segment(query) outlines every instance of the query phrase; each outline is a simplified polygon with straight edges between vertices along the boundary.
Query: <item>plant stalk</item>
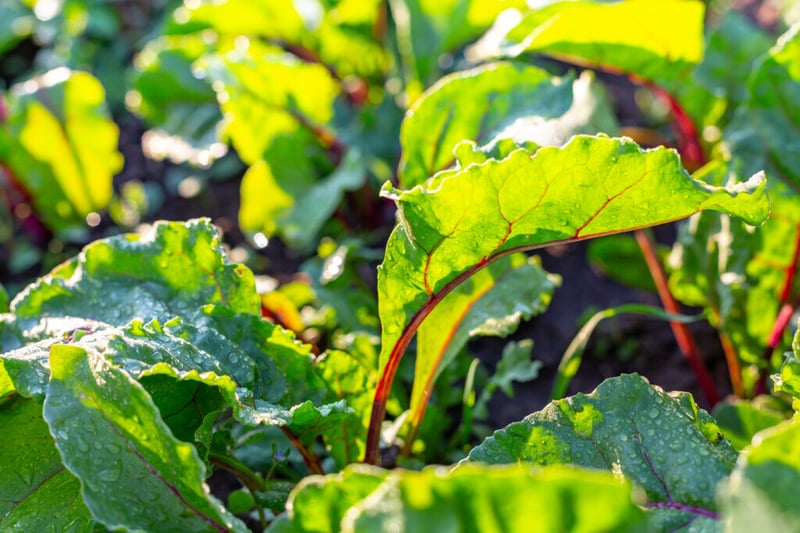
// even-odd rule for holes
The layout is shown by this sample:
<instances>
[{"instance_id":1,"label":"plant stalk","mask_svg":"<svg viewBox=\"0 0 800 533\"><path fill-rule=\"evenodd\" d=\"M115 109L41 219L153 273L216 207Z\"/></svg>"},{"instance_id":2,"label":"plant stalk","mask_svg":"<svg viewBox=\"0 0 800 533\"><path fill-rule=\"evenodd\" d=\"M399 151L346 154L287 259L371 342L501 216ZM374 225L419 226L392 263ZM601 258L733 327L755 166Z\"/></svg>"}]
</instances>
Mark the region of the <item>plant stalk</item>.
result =
<instances>
[{"instance_id":1,"label":"plant stalk","mask_svg":"<svg viewBox=\"0 0 800 533\"><path fill-rule=\"evenodd\" d=\"M287 437L291 443L300 453L308 469L311 474L324 475L324 471L318 456L301 442L297 436L289 429L285 426L281 426L281 430Z\"/></svg>"},{"instance_id":2,"label":"plant stalk","mask_svg":"<svg viewBox=\"0 0 800 533\"><path fill-rule=\"evenodd\" d=\"M716 405L721 400L721 396L716 387L700 355L694 339L686 325L675 321L670 321L671 328L681 351L688 361L707 400L711 406ZM655 251L655 245L652 232L648 229L641 229L634 232L637 241L650 271L665 310L670 313L677 314L682 314L680 307L669 290L664 269Z\"/></svg>"}]
</instances>

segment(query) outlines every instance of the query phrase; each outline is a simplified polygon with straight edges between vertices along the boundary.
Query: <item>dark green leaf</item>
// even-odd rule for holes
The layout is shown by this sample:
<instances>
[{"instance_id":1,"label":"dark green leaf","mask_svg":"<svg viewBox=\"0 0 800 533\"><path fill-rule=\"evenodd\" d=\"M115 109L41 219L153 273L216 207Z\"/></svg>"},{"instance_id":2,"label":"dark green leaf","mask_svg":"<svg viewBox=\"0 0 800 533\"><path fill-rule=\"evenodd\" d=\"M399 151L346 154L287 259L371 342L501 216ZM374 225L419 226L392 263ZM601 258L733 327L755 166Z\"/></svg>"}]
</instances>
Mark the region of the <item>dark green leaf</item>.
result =
<instances>
[{"instance_id":1,"label":"dark green leaf","mask_svg":"<svg viewBox=\"0 0 800 533\"><path fill-rule=\"evenodd\" d=\"M513 382L523 383L536 379L539 373L541 362L532 359L533 342L529 339L525 339L518 342L509 342L503 350L500 361L489 379L475 405L475 416L481 419L487 419L489 415L486 406L498 388L509 398L514 397Z\"/></svg>"},{"instance_id":2,"label":"dark green leaf","mask_svg":"<svg viewBox=\"0 0 800 533\"><path fill-rule=\"evenodd\" d=\"M246 531L245 527L208 493L205 484L205 469L193 447L176 439L160 417L158 410L145 390L125 372L111 365L100 355L78 347L59 345L51 349L51 376L44 408L44 414L65 464L81 481L83 497L95 518L111 529L123 528L148 530L217 531L227 530Z\"/></svg>"},{"instance_id":3,"label":"dark green leaf","mask_svg":"<svg viewBox=\"0 0 800 533\"><path fill-rule=\"evenodd\" d=\"M229 307L236 312L258 313L259 305L252 273L244 266L231 263L223 253L218 233L206 218L183 223L159 222L145 235L124 235L97 241L87 246L79 256L63 264L16 296L11 304L12 311L21 319L37 319L43 316L69 316L101 320L113 325L121 325L138 318L146 321L155 318L165 321L177 315L191 317L205 304L216 303Z\"/></svg>"},{"instance_id":4,"label":"dark green leaf","mask_svg":"<svg viewBox=\"0 0 800 533\"><path fill-rule=\"evenodd\" d=\"M637 375L624 375L606 380L591 395L580 394L550 403L546 408L500 430L473 450L467 459L495 464L526 462L543 465L552 464L571 464L620 473L646 490L650 509L657 515L669 515L680 523L689 519L707 520L715 508L714 497L717 485L730 474L737 456L731 444L724 439L713 419L706 413L698 409L690 395L683 393L667 394Z\"/></svg>"},{"instance_id":5,"label":"dark green leaf","mask_svg":"<svg viewBox=\"0 0 800 533\"><path fill-rule=\"evenodd\" d=\"M656 293L656 288L644 259L640 248L632 236L623 234L594 239L588 244L587 256L593 267L600 269L605 275L629 286ZM669 250L661 245L657 250L658 255L662 257L666 256Z\"/></svg>"},{"instance_id":6,"label":"dark green leaf","mask_svg":"<svg viewBox=\"0 0 800 533\"><path fill-rule=\"evenodd\" d=\"M780 400L772 396L761 395L752 400L729 400L714 407L713 414L722 432L737 450L741 450L750 444L755 434L763 430L776 425L784 421L789 417L788 406Z\"/></svg>"},{"instance_id":7,"label":"dark green leaf","mask_svg":"<svg viewBox=\"0 0 800 533\"><path fill-rule=\"evenodd\" d=\"M72 532L93 531L94 522L81 497L79 480L65 468L51 436L47 425L42 418L42 404L36 400L26 400L18 397L0 405L0 427L4 428L4 436L0 441L0 530L11 532L44 531L68 531Z\"/></svg>"}]
</instances>

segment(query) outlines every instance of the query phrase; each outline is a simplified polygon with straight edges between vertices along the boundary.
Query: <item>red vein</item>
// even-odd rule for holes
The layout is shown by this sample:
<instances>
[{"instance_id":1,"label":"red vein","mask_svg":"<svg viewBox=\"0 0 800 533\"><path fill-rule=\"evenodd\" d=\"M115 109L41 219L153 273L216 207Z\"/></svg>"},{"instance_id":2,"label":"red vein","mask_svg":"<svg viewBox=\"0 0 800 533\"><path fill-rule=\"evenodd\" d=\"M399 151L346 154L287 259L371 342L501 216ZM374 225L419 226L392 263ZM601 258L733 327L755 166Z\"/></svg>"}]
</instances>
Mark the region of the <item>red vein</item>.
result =
<instances>
[{"instance_id":1,"label":"red vein","mask_svg":"<svg viewBox=\"0 0 800 533\"><path fill-rule=\"evenodd\" d=\"M600 208L585 221L576 231L573 238L578 238L582 230L584 229L596 219L610 203L626 193L633 188L641 183L647 176L649 172L647 170L638 178L625 187L616 194L609 197L607 199Z\"/></svg>"}]
</instances>

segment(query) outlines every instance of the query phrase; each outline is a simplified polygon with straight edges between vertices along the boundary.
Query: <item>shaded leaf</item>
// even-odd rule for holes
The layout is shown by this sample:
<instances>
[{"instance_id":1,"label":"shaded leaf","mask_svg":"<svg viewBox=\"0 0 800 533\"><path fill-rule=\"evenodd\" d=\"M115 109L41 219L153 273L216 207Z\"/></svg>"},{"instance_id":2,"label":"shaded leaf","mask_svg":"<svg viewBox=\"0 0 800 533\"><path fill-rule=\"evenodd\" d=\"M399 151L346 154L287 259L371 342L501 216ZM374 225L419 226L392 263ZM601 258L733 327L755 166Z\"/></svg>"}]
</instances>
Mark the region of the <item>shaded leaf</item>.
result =
<instances>
[{"instance_id":1,"label":"shaded leaf","mask_svg":"<svg viewBox=\"0 0 800 533\"><path fill-rule=\"evenodd\" d=\"M789 415L788 406L776 397L763 395L750 400L729 400L716 406L712 413L722 432L737 450L741 450L750 444L754 436L762 430L775 426L787 419Z\"/></svg>"},{"instance_id":2,"label":"shaded leaf","mask_svg":"<svg viewBox=\"0 0 800 533\"><path fill-rule=\"evenodd\" d=\"M632 235L621 234L591 240L587 248L587 258L594 267L600 270L607 276L627 285L638 289L656 292L656 288L642 254L641 249ZM657 253L660 257L666 256L668 249L662 246L658 246Z\"/></svg>"},{"instance_id":3,"label":"shaded leaf","mask_svg":"<svg viewBox=\"0 0 800 533\"><path fill-rule=\"evenodd\" d=\"M488 419L489 413L486 406L498 388L509 398L513 398L514 394L513 386L514 382L524 383L536 379L542 362L531 359L532 355L533 342L529 339L525 339L518 342L509 342L504 348L500 360L481 393L474 407L475 417L482 419Z\"/></svg>"},{"instance_id":4,"label":"shaded leaf","mask_svg":"<svg viewBox=\"0 0 800 533\"><path fill-rule=\"evenodd\" d=\"M187 161L197 165L206 165L222 154L222 147L213 147L218 141L217 127L222 117L214 91L209 80L197 77L192 69L192 63L212 48L197 35L176 37L163 37L149 42L136 57L134 63L135 68L130 90L126 99L128 107L165 135L179 136L184 142L179 150L175 149L161 156L168 156L175 164Z\"/></svg>"},{"instance_id":5,"label":"shaded leaf","mask_svg":"<svg viewBox=\"0 0 800 533\"><path fill-rule=\"evenodd\" d=\"M795 96L800 89L800 23L781 36L777 43L763 60L757 65L748 83L748 96L743 105L746 126L754 131L770 161L778 170L782 178L796 186L800 185L800 104Z\"/></svg>"},{"instance_id":6,"label":"shaded leaf","mask_svg":"<svg viewBox=\"0 0 800 533\"><path fill-rule=\"evenodd\" d=\"M15 44L29 36L33 31L35 27L35 17L31 9L19 0L9 0L0 7L0 55L11 49Z\"/></svg>"},{"instance_id":7,"label":"shaded leaf","mask_svg":"<svg viewBox=\"0 0 800 533\"><path fill-rule=\"evenodd\" d=\"M0 427L5 428L4 437L0 441L0 528L4 531L92 531L94 527L94 520L83 502L80 492L80 482L63 465L48 428L42 417L42 404L36 400L26 400L19 397L0 405Z\"/></svg>"},{"instance_id":8,"label":"shaded leaf","mask_svg":"<svg viewBox=\"0 0 800 533\"><path fill-rule=\"evenodd\" d=\"M177 315L188 317L195 315L200 307L208 303L216 303L227 306L237 312L258 313L259 305L252 273L244 266L231 263L224 254L217 231L206 218L184 222L157 222L146 235L125 235L107 238L88 245L79 256L61 265L16 296L10 305L18 319L37 319L43 316L69 316L101 320L112 325L122 325L133 319L149 320L155 318L165 321Z\"/></svg>"},{"instance_id":9,"label":"shaded leaf","mask_svg":"<svg viewBox=\"0 0 800 533\"><path fill-rule=\"evenodd\" d=\"M762 530L779 533L796 531L800 516L795 496L800 480L800 423L794 421L781 424L756 435L751 446L744 450L727 484L719 497L724 514L726 531L739 532Z\"/></svg>"},{"instance_id":10,"label":"shaded leaf","mask_svg":"<svg viewBox=\"0 0 800 533\"><path fill-rule=\"evenodd\" d=\"M407 86L406 90L410 101L414 101L424 88L433 81L440 70L440 61L444 58L444 65L453 60L451 55L486 30L502 11L509 8L523 8L526 2L518 0L450 0L442 1L420 0L398 0L389 2L393 19L397 25L397 34L398 48L402 70Z\"/></svg>"},{"instance_id":11,"label":"shaded leaf","mask_svg":"<svg viewBox=\"0 0 800 533\"><path fill-rule=\"evenodd\" d=\"M11 113L0 129L0 161L13 171L16 178L31 196L33 205L42 221L56 231L72 229L85 225L85 217L90 213L104 210L112 197L112 176L122 168L122 158L117 149L119 133L107 110L103 86L90 74L61 67L15 87L11 92L9 102Z\"/></svg>"},{"instance_id":12,"label":"shaded leaf","mask_svg":"<svg viewBox=\"0 0 800 533\"><path fill-rule=\"evenodd\" d=\"M552 402L544 409L500 430L470 452L468 460L496 464L526 462L543 465L552 464L570 464L620 473L646 491L651 512L674 525L693 519L701 522L714 515L716 486L730 474L737 456L731 444L723 438L713 418L699 409L687 393L667 394L637 375L623 375L605 381L590 395L581 394Z\"/></svg>"},{"instance_id":13,"label":"shaded leaf","mask_svg":"<svg viewBox=\"0 0 800 533\"><path fill-rule=\"evenodd\" d=\"M151 530L172 528L187 531L235 530L246 531L245 527L208 493L204 483L205 469L193 447L176 439L159 416L158 410L142 387L123 371L112 366L99 355L77 347L58 345L51 350L51 376L44 408L44 414L65 464L81 481L83 497L95 518L108 527Z\"/></svg>"}]
</instances>

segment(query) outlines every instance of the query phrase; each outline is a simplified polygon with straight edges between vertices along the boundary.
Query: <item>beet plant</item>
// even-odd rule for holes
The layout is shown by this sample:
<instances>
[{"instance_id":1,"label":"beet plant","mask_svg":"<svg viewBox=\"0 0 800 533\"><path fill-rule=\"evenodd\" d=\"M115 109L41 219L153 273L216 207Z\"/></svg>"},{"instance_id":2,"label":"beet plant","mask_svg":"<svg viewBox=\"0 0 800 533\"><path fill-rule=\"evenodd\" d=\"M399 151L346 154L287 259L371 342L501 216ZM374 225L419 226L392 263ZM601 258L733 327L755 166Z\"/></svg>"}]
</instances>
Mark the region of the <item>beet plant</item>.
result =
<instances>
[{"instance_id":1,"label":"beet plant","mask_svg":"<svg viewBox=\"0 0 800 533\"><path fill-rule=\"evenodd\" d=\"M120 227L127 225L111 183L121 166L114 121L123 102L148 125L144 149L201 172L242 172L239 223L256 253L278 239L305 260L301 274L280 282L265 278L270 272L236 262L210 218L158 222L129 233L115 228L10 297L0 292L0 528L4 531L462 531L752 531L795 531L800 515L792 490L800 484L800 429L794 417L800 397L800 341L792 342L798 298L800 146L800 29L788 7L771 35L722 2L664 1L448 2L228 2L135 3L137 12L164 15L148 32L136 24L112 26L126 14L106 5L103 18L90 18L90 0L54 4L19 1L0 10L13 24L0 26L0 55L50 28L67 28L65 64L0 94L0 165L8 211L20 222L12 234L81 241L109 208ZM469 341L478 336L506 337L547 308L565 279L547 272L532 251L587 240L596 262L624 281L653 287L664 308L632 304L599 311L588 320L564 354L552 385L552 402L518 422L486 431L493 393L536 378L539 367L530 339L508 341L491 376L466 354ZM648 314L668 322L704 397L697 404L689 392L666 392L635 373L612 377L593 390L564 397L597 322L626 313ZM125 29L133 61L124 98L113 87L91 40L108 37L109 28ZM685 324L706 319L720 338L733 396L725 398ZM639 90L637 127L621 123L606 86L616 79ZM668 253L660 255L650 227L676 222L678 234ZM36 45L57 55L65 50L40 36Z\"/></svg>"}]
</instances>

